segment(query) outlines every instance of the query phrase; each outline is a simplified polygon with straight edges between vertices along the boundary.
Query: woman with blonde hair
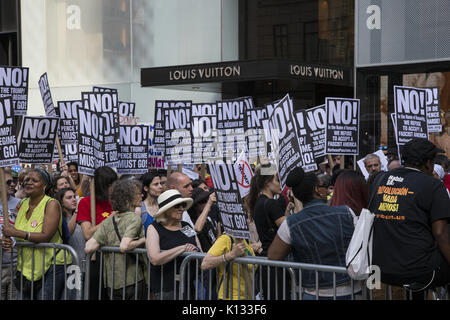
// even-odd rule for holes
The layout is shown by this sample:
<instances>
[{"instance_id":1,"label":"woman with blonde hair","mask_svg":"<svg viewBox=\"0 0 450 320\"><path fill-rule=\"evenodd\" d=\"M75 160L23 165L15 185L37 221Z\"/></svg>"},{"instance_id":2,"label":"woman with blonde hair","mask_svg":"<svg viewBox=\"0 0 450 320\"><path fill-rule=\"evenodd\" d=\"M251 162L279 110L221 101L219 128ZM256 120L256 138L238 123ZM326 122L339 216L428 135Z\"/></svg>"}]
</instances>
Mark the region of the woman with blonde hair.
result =
<instances>
[{"instance_id":1,"label":"woman with blonde hair","mask_svg":"<svg viewBox=\"0 0 450 320\"><path fill-rule=\"evenodd\" d=\"M148 256L151 263L150 278L152 280L150 284L151 291L156 299L167 300L174 300L178 299L178 282L174 285L175 273L179 271L181 260L176 258L183 253L200 251L200 244L195 232L187 222L182 221L183 212L191 207L193 200L190 198L183 198L179 191L172 189L161 194L158 198L158 205L159 209L154 216L155 221L148 227L146 242ZM161 287L161 277L163 282Z\"/></svg>"}]
</instances>

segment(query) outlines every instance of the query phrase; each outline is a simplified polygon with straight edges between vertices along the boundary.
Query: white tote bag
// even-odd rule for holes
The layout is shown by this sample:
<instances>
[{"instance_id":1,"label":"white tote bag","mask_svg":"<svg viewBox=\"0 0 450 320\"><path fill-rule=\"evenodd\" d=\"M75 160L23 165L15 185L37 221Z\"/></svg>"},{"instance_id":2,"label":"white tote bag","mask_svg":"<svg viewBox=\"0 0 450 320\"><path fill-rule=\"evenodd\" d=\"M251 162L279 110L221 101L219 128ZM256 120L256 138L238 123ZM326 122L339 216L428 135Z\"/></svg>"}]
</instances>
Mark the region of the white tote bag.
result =
<instances>
[{"instance_id":1,"label":"white tote bag","mask_svg":"<svg viewBox=\"0 0 450 320\"><path fill-rule=\"evenodd\" d=\"M367 209L363 209L360 215L350 242L346 254L346 265L347 271L350 277L355 280L363 280L368 278L369 274L369 267L371 263L372 254L373 222L375 215Z\"/></svg>"}]
</instances>

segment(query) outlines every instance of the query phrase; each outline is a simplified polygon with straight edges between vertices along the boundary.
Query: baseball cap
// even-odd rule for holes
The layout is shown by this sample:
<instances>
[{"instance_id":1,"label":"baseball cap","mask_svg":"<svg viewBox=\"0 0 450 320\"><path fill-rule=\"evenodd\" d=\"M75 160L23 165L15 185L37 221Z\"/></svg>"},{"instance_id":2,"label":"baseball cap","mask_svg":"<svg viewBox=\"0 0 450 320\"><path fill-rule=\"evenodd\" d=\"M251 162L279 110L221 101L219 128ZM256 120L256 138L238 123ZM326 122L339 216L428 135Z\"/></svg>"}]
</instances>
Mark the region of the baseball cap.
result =
<instances>
[{"instance_id":1,"label":"baseball cap","mask_svg":"<svg viewBox=\"0 0 450 320\"><path fill-rule=\"evenodd\" d=\"M404 145L401 150L402 160L405 162L423 162L428 159L433 159L437 153L443 153L445 151L435 146L432 142L427 139L423 138L416 138L411 140Z\"/></svg>"}]
</instances>

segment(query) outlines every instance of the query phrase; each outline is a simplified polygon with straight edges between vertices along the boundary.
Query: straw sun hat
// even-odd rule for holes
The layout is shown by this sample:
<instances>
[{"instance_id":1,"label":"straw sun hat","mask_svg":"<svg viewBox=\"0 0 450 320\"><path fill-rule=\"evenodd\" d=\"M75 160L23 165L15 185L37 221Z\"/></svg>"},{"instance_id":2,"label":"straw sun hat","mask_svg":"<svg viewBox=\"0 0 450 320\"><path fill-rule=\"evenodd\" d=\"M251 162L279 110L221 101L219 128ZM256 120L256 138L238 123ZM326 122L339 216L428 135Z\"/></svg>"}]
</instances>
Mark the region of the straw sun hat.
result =
<instances>
[{"instance_id":1,"label":"straw sun hat","mask_svg":"<svg viewBox=\"0 0 450 320\"><path fill-rule=\"evenodd\" d=\"M164 213L169 209L180 203L186 203L186 206L184 210L188 210L191 206L193 202L194 201L190 198L183 198L178 190L172 189L164 192L159 196L157 200L159 208L157 212L154 216L154 218L158 217Z\"/></svg>"}]
</instances>

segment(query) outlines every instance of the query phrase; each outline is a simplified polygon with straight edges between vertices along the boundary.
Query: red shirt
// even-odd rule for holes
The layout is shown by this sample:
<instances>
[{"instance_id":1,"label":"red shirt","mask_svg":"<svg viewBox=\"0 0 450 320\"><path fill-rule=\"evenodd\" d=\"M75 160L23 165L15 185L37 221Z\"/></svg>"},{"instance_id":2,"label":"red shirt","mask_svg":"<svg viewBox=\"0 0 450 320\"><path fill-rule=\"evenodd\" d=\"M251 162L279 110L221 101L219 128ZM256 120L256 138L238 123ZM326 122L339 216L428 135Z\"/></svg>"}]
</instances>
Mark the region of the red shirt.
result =
<instances>
[{"instance_id":1,"label":"red shirt","mask_svg":"<svg viewBox=\"0 0 450 320\"><path fill-rule=\"evenodd\" d=\"M80 200L78 207L77 222L87 221L92 223L91 219L90 208L90 195ZM111 205L109 201L104 201L96 200L96 225L100 224L104 220L109 216L112 211Z\"/></svg>"},{"instance_id":2,"label":"red shirt","mask_svg":"<svg viewBox=\"0 0 450 320\"><path fill-rule=\"evenodd\" d=\"M444 178L444 180L443 181L447 189L450 191L450 174L447 174Z\"/></svg>"}]
</instances>

